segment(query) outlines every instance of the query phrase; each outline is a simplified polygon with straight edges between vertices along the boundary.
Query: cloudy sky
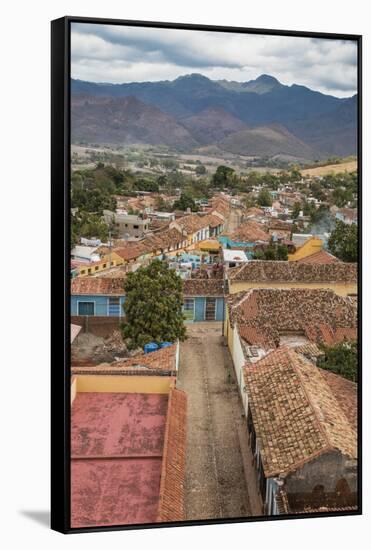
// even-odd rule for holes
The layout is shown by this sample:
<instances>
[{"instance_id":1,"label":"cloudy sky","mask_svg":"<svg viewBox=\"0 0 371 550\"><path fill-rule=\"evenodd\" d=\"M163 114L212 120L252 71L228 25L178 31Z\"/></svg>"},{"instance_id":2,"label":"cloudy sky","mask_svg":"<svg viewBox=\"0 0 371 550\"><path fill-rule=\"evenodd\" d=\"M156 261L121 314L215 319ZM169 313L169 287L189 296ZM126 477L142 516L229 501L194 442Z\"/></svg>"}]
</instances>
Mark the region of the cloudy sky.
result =
<instances>
[{"instance_id":1,"label":"cloudy sky","mask_svg":"<svg viewBox=\"0 0 371 550\"><path fill-rule=\"evenodd\" d=\"M214 80L221 79L247 81L264 74L275 76L281 83L289 85L294 83L307 86L315 90L341 97L347 97L356 93L357 70L357 52L355 42L294 37L252 35L184 30L125 27L110 25L74 24L72 26L71 49L71 74L73 78L97 82L121 83L125 82L171 80L181 75L198 72Z\"/></svg>"}]
</instances>

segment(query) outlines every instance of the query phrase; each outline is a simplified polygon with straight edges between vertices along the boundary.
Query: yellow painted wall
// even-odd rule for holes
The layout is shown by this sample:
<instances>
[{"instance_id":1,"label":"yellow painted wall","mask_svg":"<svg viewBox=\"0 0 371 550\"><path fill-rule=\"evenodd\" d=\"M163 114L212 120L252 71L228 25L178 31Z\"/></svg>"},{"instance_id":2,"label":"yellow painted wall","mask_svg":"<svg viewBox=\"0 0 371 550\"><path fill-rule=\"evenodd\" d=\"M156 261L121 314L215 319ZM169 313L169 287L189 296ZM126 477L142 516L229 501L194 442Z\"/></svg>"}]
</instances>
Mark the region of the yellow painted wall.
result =
<instances>
[{"instance_id":1,"label":"yellow painted wall","mask_svg":"<svg viewBox=\"0 0 371 550\"><path fill-rule=\"evenodd\" d=\"M168 394L171 388L174 384L174 377L152 376L102 375L76 375L77 382L77 386L75 391L80 392L104 392L127 393L149 393Z\"/></svg>"},{"instance_id":2,"label":"yellow painted wall","mask_svg":"<svg viewBox=\"0 0 371 550\"><path fill-rule=\"evenodd\" d=\"M111 267L115 267L124 264L124 261L119 256L112 254L111 261L109 263L109 255L102 258L101 262L97 263L84 265L78 268L79 272L79 276L83 277L104 271ZM90 268L90 274L88 271Z\"/></svg>"},{"instance_id":3,"label":"yellow painted wall","mask_svg":"<svg viewBox=\"0 0 371 550\"><path fill-rule=\"evenodd\" d=\"M340 296L346 296L350 294L357 294L357 283L351 283L347 284L343 283L307 283L285 282L280 283L272 282L265 283L261 282L250 282L238 281L234 282L233 280L229 282L229 289L231 294L256 288L266 288L289 289L299 288L316 289L330 289Z\"/></svg>"},{"instance_id":4,"label":"yellow painted wall","mask_svg":"<svg viewBox=\"0 0 371 550\"><path fill-rule=\"evenodd\" d=\"M323 246L323 241L316 237L311 237L299 248L292 254L288 254L288 261L296 261L311 255L321 250Z\"/></svg>"},{"instance_id":5,"label":"yellow painted wall","mask_svg":"<svg viewBox=\"0 0 371 550\"><path fill-rule=\"evenodd\" d=\"M234 342L233 335L233 329L230 324L229 319L229 315L228 308L226 308L225 318L224 325L224 335L227 341L227 344L230 351L231 355L233 354L233 340Z\"/></svg>"}]
</instances>

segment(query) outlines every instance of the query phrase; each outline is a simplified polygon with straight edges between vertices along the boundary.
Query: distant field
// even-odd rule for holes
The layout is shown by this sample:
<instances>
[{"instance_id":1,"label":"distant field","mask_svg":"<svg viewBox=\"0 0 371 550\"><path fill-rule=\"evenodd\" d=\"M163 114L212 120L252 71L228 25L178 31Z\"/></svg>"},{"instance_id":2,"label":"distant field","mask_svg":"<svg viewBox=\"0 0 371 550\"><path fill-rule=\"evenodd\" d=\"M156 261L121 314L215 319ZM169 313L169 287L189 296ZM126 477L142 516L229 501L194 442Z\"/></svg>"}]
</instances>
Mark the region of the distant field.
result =
<instances>
[{"instance_id":1,"label":"distant field","mask_svg":"<svg viewBox=\"0 0 371 550\"><path fill-rule=\"evenodd\" d=\"M357 160L345 162L344 163L327 165L319 167L301 170L302 175L315 176L323 176L329 174L333 172L337 173L346 172L352 172L357 170Z\"/></svg>"}]
</instances>

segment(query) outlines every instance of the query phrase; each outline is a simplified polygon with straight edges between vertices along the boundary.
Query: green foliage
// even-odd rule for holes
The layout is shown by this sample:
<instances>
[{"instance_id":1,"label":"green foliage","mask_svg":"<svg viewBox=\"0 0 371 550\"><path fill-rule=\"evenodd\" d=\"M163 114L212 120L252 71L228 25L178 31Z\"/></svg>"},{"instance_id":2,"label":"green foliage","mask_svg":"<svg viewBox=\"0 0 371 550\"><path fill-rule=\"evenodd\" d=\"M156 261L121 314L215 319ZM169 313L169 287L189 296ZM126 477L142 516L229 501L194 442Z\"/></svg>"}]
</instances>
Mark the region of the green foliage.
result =
<instances>
[{"instance_id":1,"label":"green foliage","mask_svg":"<svg viewBox=\"0 0 371 550\"><path fill-rule=\"evenodd\" d=\"M102 215L104 209L114 211L116 208L116 201L110 194L99 189L72 189L71 200L71 208L77 208L82 211L93 212Z\"/></svg>"},{"instance_id":2,"label":"green foliage","mask_svg":"<svg viewBox=\"0 0 371 550\"><path fill-rule=\"evenodd\" d=\"M78 212L75 216L71 216L71 248L77 244L81 237L90 238L97 238L104 242L108 240L109 232L110 228L99 215L93 213L83 212Z\"/></svg>"},{"instance_id":3,"label":"green foliage","mask_svg":"<svg viewBox=\"0 0 371 550\"><path fill-rule=\"evenodd\" d=\"M195 171L197 175L202 175L206 174L206 167L204 165L200 164L199 163L196 167Z\"/></svg>"},{"instance_id":4,"label":"green foliage","mask_svg":"<svg viewBox=\"0 0 371 550\"><path fill-rule=\"evenodd\" d=\"M352 189L346 189L338 187L333 190L332 195L332 201L337 207L341 208L345 206L350 202L353 200L353 194L351 190Z\"/></svg>"},{"instance_id":5,"label":"green foliage","mask_svg":"<svg viewBox=\"0 0 371 550\"><path fill-rule=\"evenodd\" d=\"M354 223L349 225L337 219L335 228L331 233L328 242L328 247L331 253L344 262L357 262L358 256L358 237L357 233L358 229Z\"/></svg>"},{"instance_id":6,"label":"green foliage","mask_svg":"<svg viewBox=\"0 0 371 550\"><path fill-rule=\"evenodd\" d=\"M125 306L125 322L122 328L123 334L130 350L139 347L143 347L146 343L168 341L185 340L186 334L182 309L183 299L181 278L163 262L156 260L146 267L141 267L135 272L128 274L124 287L126 295Z\"/></svg>"},{"instance_id":7,"label":"green foliage","mask_svg":"<svg viewBox=\"0 0 371 550\"><path fill-rule=\"evenodd\" d=\"M259 194L257 200L258 205L267 207L272 206L272 197L268 190L269 189L262 189Z\"/></svg>"},{"instance_id":8,"label":"green foliage","mask_svg":"<svg viewBox=\"0 0 371 550\"><path fill-rule=\"evenodd\" d=\"M335 373L354 382L357 382L358 366L358 347L356 342L342 342L332 346L323 346L324 356L319 363L320 367Z\"/></svg>"},{"instance_id":9,"label":"green foliage","mask_svg":"<svg viewBox=\"0 0 371 550\"><path fill-rule=\"evenodd\" d=\"M141 191L152 192L158 192L159 190L159 185L157 181L153 181L152 179L148 179L140 178L135 181L135 188Z\"/></svg>"},{"instance_id":10,"label":"green foliage","mask_svg":"<svg viewBox=\"0 0 371 550\"><path fill-rule=\"evenodd\" d=\"M173 210L179 210L186 211L188 207L189 208L194 212L198 211L199 209L192 197L188 194L186 193L182 193L179 199L174 202L173 206Z\"/></svg>"},{"instance_id":11,"label":"green foliage","mask_svg":"<svg viewBox=\"0 0 371 550\"><path fill-rule=\"evenodd\" d=\"M279 261L288 261L288 251L286 246L276 243L271 242L266 248L255 251L254 255L254 259L258 260Z\"/></svg>"},{"instance_id":12,"label":"green foliage","mask_svg":"<svg viewBox=\"0 0 371 550\"><path fill-rule=\"evenodd\" d=\"M213 187L222 188L234 186L233 185L235 178L235 171L231 168L220 164L215 172L212 177L212 183Z\"/></svg>"}]
</instances>

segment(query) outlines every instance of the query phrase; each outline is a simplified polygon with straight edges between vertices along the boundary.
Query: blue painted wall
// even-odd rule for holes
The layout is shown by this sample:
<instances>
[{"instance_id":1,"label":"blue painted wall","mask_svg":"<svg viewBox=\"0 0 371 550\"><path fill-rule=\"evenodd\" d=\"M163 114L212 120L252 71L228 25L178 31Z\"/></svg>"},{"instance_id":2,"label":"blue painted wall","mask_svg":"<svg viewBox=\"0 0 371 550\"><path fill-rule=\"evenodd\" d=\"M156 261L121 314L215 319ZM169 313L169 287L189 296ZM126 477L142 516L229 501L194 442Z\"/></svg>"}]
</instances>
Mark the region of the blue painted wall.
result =
<instances>
[{"instance_id":1,"label":"blue painted wall","mask_svg":"<svg viewBox=\"0 0 371 550\"><path fill-rule=\"evenodd\" d=\"M206 297L188 297L194 299L194 317L193 322L197 322L205 321L205 315ZM221 296L216 299L216 310L215 321L221 321L224 319L223 314L224 314L224 310L223 306L224 300ZM190 319L189 322L192 322Z\"/></svg>"},{"instance_id":2,"label":"blue painted wall","mask_svg":"<svg viewBox=\"0 0 371 550\"><path fill-rule=\"evenodd\" d=\"M93 302L94 304L95 316L108 316L108 300L109 296L97 295L73 295L71 298L71 316L78 316L78 302ZM194 317L193 321L205 321L205 309L206 297L192 297L194 300ZM223 304L225 300L221 297L216 297L216 312L215 321L223 321L224 309ZM120 298L120 304L121 316L124 315L123 305L125 301L125 295ZM118 314L111 314L111 316L118 316Z\"/></svg>"},{"instance_id":3,"label":"blue painted wall","mask_svg":"<svg viewBox=\"0 0 371 550\"><path fill-rule=\"evenodd\" d=\"M71 315L78 315L78 302L93 302L94 304L95 316L108 316L108 306L109 296L99 295L71 295ZM123 316L124 312L122 307L125 300L125 295L120 298L120 306L121 316ZM120 316L118 311L114 314L110 314L113 316Z\"/></svg>"},{"instance_id":4,"label":"blue painted wall","mask_svg":"<svg viewBox=\"0 0 371 550\"><path fill-rule=\"evenodd\" d=\"M222 236L218 238L219 242L221 243L223 248L230 249L241 249L245 250L247 257L252 257L254 247L255 247L256 243L252 242L240 242L231 240L228 236Z\"/></svg>"}]
</instances>

